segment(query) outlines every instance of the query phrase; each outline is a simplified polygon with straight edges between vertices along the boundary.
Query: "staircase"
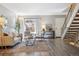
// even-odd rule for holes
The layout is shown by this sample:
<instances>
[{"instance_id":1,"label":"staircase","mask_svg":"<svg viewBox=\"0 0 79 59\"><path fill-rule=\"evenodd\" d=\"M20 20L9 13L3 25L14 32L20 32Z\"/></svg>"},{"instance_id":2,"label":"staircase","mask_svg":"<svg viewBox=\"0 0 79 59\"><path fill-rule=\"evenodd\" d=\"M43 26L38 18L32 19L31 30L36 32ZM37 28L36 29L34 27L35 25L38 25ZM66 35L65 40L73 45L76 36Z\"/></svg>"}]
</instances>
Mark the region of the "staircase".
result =
<instances>
[{"instance_id":1,"label":"staircase","mask_svg":"<svg viewBox=\"0 0 79 59\"><path fill-rule=\"evenodd\" d=\"M65 38L69 39L66 37L68 37L72 39L78 40L79 28L79 11L78 11L75 16L75 17L72 21L68 29L67 30L66 35L65 33Z\"/></svg>"},{"instance_id":2,"label":"staircase","mask_svg":"<svg viewBox=\"0 0 79 59\"><path fill-rule=\"evenodd\" d=\"M65 20L65 23L63 24L62 31L62 39L67 39L72 41L75 42L79 41L79 36L78 38L79 34L79 4L71 4L69 11Z\"/></svg>"}]
</instances>

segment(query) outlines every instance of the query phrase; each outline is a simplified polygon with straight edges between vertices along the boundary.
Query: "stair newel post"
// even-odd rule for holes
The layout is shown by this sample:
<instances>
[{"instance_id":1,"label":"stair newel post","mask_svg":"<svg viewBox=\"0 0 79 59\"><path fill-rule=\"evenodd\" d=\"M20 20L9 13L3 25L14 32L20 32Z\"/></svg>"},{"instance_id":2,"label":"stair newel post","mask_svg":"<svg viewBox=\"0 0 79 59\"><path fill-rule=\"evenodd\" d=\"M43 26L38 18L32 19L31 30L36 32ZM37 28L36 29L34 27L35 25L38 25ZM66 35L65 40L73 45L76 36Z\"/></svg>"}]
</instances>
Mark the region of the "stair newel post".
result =
<instances>
[{"instance_id":1,"label":"stair newel post","mask_svg":"<svg viewBox=\"0 0 79 59\"><path fill-rule=\"evenodd\" d=\"M76 34L76 36L75 40L74 45L76 45L78 39L79 39L78 35L79 37L79 30Z\"/></svg>"},{"instance_id":2,"label":"stair newel post","mask_svg":"<svg viewBox=\"0 0 79 59\"><path fill-rule=\"evenodd\" d=\"M77 43L79 39L79 31L76 33L78 33L77 37L76 42Z\"/></svg>"}]
</instances>

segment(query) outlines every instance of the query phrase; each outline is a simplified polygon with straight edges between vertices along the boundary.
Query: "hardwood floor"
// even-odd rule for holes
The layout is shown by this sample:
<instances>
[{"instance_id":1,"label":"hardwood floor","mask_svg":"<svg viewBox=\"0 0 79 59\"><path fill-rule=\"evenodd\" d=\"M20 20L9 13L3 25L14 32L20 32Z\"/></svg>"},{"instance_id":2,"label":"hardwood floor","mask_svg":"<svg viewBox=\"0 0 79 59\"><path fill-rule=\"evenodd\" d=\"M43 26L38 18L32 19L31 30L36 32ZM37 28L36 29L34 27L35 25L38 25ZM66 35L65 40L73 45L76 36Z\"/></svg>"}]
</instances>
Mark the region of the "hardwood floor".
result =
<instances>
[{"instance_id":1,"label":"hardwood floor","mask_svg":"<svg viewBox=\"0 0 79 59\"><path fill-rule=\"evenodd\" d=\"M2 50L4 49L0 50L0 55L9 55L12 56L10 55L17 56L26 56L24 55L31 56L43 56L41 55L45 56L43 55L48 56L49 54L49 49L47 45L46 41L37 41L34 46L26 46L26 44L24 42L20 44L12 49L6 49Z\"/></svg>"},{"instance_id":2,"label":"hardwood floor","mask_svg":"<svg viewBox=\"0 0 79 59\"><path fill-rule=\"evenodd\" d=\"M52 52L52 55L57 56L79 56L79 51L78 53L79 49L79 48L75 47L65 43L64 41L58 38L59 39L50 40L51 42L49 45L50 48Z\"/></svg>"},{"instance_id":3,"label":"hardwood floor","mask_svg":"<svg viewBox=\"0 0 79 59\"><path fill-rule=\"evenodd\" d=\"M33 46L26 46L26 44L24 42L20 44L13 48L7 49L0 49L0 55L3 56L79 56L79 48L75 47L65 43L64 41L59 38L57 39L51 39L47 40L43 41L45 40L41 41L36 41L35 45Z\"/></svg>"}]
</instances>

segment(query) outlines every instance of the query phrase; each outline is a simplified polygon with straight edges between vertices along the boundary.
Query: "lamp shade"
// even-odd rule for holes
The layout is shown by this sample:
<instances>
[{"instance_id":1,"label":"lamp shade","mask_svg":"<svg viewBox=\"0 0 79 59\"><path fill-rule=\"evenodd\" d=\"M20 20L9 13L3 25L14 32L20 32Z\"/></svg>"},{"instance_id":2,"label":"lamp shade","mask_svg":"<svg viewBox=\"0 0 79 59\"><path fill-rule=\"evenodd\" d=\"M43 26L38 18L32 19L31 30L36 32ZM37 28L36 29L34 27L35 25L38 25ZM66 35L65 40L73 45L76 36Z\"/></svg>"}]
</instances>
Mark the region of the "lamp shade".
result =
<instances>
[{"instance_id":1,"label":"lamp shade","mask_svg":"<svg viewBox=\"0 0 79 59\"><path fill-rule=\"evenodd\" d=\"M4 18L2 17L0 17L0 25L3 26L5 22Z\"/></svg>"}]
</instances>

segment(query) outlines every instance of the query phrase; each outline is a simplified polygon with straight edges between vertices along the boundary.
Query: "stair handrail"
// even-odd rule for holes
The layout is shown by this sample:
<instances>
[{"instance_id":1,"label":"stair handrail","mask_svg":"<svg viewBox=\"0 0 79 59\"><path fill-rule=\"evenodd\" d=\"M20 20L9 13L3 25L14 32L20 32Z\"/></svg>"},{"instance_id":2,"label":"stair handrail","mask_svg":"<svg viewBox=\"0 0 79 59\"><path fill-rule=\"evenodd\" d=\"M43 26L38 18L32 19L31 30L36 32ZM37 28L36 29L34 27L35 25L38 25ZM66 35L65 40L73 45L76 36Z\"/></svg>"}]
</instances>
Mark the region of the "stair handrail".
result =
<instances>
[{"instance_id":1,"label":"stair handrail","mask_svg":"<svg viewBox=\"0 0 79 59\"><path fill-rule=\"evenodd\" d=\"M71 5L69 9L66 17L64 23L62 27L62 34L65 26L66 26L66 22L71 9L72 5Z\"/></svg>"},{"instance_id":2,"label":"stair handrail","mask_svg":"<svg viewBox=\"0 0 79 59\"><path fill-rule=\"evenodd\" d=\"M66 17L63 25L61 31L62 29L61 36L63 34L68 22L71 17L76 5L77 4L72 3L74 4L71 4Z\"/></svg>"}]
</instances>

